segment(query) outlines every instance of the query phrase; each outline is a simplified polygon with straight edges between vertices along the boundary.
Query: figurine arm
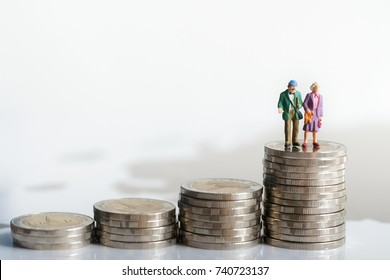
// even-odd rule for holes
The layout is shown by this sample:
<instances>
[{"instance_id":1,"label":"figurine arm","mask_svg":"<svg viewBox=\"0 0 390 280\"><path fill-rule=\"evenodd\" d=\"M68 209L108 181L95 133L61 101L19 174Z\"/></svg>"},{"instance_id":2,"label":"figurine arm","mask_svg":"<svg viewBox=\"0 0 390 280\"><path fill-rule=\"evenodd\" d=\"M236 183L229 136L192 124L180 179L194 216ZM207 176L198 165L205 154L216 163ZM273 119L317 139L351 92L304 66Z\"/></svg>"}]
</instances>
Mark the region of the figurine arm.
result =
<instances>
[{"instance_id":1,"label":"figurine arm","mask_svg":"<svg viewBox=\"0 0 390 280\"><path fill-rule=\"evenodd\" d=\"M302 106L302 97L300 93L299 93L298 97L297 108L301 108Z\"/></svg>"},{"instance_id":2,"label":"figurine arm","mask_svg":"<svg viewBox=\"0 0 390 280\"><path fill-rule=\"evenodd\" d=\"M309 99L309 94L307 94L304 100L303 104L304 110L310 113L311 110L310 109L308 105Z\"/></svg>"},{"instance_id":3,"label":"figurine arm","mask_svg":"<svg viewBox=\"0 0 390 280\"><path fill-rule=\"evenodd\" d=\"M283 113L284 112L283 107L282 99L282 95L281 93L279 98L278 105L278 111L279 113Z\"/></svg>"}]
</instances>

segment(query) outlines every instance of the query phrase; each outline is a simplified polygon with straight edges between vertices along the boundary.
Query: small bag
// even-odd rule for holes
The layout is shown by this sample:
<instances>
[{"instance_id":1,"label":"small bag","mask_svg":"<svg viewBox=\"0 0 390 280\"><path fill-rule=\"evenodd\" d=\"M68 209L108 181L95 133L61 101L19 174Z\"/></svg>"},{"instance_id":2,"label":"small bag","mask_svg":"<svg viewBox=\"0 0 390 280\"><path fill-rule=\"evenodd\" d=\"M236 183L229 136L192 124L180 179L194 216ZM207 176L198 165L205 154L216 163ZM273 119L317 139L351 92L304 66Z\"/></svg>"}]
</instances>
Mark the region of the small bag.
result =
<instances>
[{"instance_id":1,"label":"small bag","mask_svg":"<svg viewBox=\"0 0 390 280\"><path fill-rule=\"evenodd\" d=\"M290 99L289 99L291 104L293 107L295 111L298 115L298 119L300 120L303 119L303 115L296 107Z\"/></svg>"},{"instance_id":2,"label":"small bag","mask_svg":"<svg viewBox=\"0 0 390 280\"><path fill-rule=\"evenodd\" d=\"M318 128L321 128L322 126L322 121L320 118L318 121Z\"/></svg>"},{"instance_id":3,"label":"small bag","mask_svg":"<svg viewBox=\"0 0 390 280\"><path fill-rule=\"evenodd\" d=\"M311 123L312 117L314 113L313 114L313 110L312 112L311 110L309 114L306 110L304 117L304 122L305 124L310 123Z\"/></svg>"}]
</instances>

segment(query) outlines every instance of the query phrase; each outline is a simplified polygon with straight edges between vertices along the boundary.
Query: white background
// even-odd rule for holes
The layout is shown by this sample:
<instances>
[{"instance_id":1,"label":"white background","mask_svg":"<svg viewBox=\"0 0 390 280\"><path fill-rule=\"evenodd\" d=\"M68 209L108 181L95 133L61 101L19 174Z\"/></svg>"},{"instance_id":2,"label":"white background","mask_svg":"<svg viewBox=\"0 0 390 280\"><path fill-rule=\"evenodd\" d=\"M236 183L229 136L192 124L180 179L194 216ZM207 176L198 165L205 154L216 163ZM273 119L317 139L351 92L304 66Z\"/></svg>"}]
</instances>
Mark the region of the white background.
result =
<instances>
[{"instance_id":1,"label":"white background","mask_svg":"<svg viewBox=\"0 0 390 280\"><path fill-rule=\"evenodd\" d=\"M348 219L374 219L390 222L388 171L390 125L389 94L390 54L388 1L199 1L1 1L0 6L0 224L5 227L12 217L30 212L51 211L71 211L92 215L92 206L97 200L128 196L144 196L160 198L176 203L180 183L186 180L204 177L231 177L261 181L264 142L283 139L283 123L276 109L278 96L290 79L296 79L303 94L308 93L311 82L318 81L324 98L324 124L319 138L343 143L348 147L349 159L347 172L348 204Z\"/></svg>"},{"instance_id":2,"label":"white background","mask_svg":"<svg viewBox=\"0 0 390 280\"><path fill-rule=\"evenodd\" d=\"M6 280L15 278L15 274L23 279L53 279L53 276L60 280L66 280L74 277L76 272L78 277L98 279L140 279L153 280L157 277L160 279L200 279L224 279L228 278L243 279L287 279L311 280L315 274L317 279L322 280L327 280L336 276L345 279L350 277L354 279L358 278L363 279L371 278L376 279L388 279L386 267L389 261L369 261L365 260L357 261L329 261L325 262L321 261L311 261L309 266L308 262L288 261L274 261L262 260L242 261L210 260L206 262L203 260L175 261L161 261L157 262L154 260L144 261L105 261L70 261L64 262L59 261L55 262L41 261L4 261L4 268L1 275ZM135 270L139 268L156 269L162 270L162 268L173 270L180 266L183 274L188 271L194 275L200 269L206 269L207 275L201 276L197 275L177 276L146 276L142 275L122 276L122 270L127 271L127 266ZM265 276L255 275L242 276L240 275L225 275L221 273L217 276L218 268L226 266L237 267L270 267ZM22 265L25 269L21 270Z\"/></svg>"}]
</instances>

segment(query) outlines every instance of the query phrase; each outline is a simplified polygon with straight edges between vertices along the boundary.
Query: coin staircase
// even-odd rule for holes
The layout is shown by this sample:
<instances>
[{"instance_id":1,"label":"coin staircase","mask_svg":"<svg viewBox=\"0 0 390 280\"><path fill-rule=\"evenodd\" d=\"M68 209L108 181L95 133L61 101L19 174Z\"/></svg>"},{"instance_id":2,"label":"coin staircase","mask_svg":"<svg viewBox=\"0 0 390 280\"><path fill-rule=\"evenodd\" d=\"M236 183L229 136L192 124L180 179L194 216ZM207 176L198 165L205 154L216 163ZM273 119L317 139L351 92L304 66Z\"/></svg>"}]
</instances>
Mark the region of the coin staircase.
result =
<instances>
[{"instance_id":1,"label":"coin staircase","mask_svg":"<svg viewBox=\"0 0 390 280\"><path fill-rule=\"evenodd\" d=\"M322 250L335 248L345 244L345 207L346 201L345 168L347 157L345 146L337 143L322 141L320 149L310 146L304 149L300 147L285 148L283 142L273 142L266 144L263 163L263 185L250 181L224 178L202 179L185 182L181 185L178 203L178 222L176 216L176 206L171 203L155 199L141 198L129 198L106 200L94 203L94 219L84 215L74 213L50 212L20 216L11 220L11 234L15 245L31 249L48 250L79 249L95 241L104 246L125 249L154 249L163 248L178 243L197 248L213 250L235 250L249 248L257 245L262 241L273 246L291 249L312 250Z\"/></svg>"}]
</instances>

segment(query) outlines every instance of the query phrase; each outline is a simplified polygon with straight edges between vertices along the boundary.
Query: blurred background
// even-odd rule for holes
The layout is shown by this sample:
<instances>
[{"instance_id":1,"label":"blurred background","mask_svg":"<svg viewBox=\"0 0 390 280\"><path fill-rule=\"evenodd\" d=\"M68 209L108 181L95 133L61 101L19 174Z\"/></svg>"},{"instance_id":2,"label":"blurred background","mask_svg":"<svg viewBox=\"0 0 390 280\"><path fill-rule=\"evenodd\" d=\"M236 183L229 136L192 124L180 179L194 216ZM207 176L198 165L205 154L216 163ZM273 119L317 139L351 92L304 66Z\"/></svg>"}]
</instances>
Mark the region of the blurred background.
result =
<instances>
[{"instance_id":1,"label":"blurred background","mask_svg":"<svg viewBox=\"0 0 390 280\"><path fill-rule=\"evenodd\" d=\"M0 7L0 227L6 227L12 217L32 212L51 211L70 211L92 215L92 205L99 200L120 197L151 197L167 200L176 204L180 183L186 180L207 177L225 177L246 179L261 182L263 147L266 142L283 139L283 123L276 107L279 94L292 78L299 82L298 90L306 95L312 82L319 82L324 99L324 120L319 139L344 143L348 148L347 185L348 193L347 216L349 220L368 219L390 222L388 170L390 155L389 143L390 131L389 89L390 65L389 16L390 2L384 0L362 1L281 1L68 1L1 1Z\"/></svg>"}]
</instances>

